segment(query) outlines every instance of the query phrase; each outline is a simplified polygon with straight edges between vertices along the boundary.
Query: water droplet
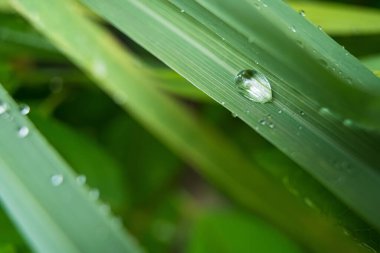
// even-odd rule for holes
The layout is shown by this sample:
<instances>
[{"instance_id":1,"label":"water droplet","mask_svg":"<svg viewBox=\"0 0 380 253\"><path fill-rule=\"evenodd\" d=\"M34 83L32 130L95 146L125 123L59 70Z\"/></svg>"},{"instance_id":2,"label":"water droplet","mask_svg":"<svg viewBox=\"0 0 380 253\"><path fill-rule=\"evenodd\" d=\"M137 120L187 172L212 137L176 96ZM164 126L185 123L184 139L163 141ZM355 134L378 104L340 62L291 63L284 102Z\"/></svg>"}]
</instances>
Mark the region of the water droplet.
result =
<instances>
[{"instance_id":1,"label":"water droplet","mask_svg":"<svg viewBox=\"0 0 380 253\"><path fill-rule=\"evenodd\" d=\"M29 132L29 128L25 126L23 126L19 128L18 131L18 136L21 138L26 138L24 137L28 136Z\"/></svg>"},{"instance_id":2,"label":"water droplet","mask_svg":"<svg viewBox=\"0 0 380 253\"><path fill-rule=\"evenodd\" d=\"M346 119L343 121L343 125L347 127L351 127L353 125L353 121L350 119Z\"/></svg>"},{"instance_id":3,"label":"water droplet","mask_svg":"<svg viewBox=\"0 0 380 253\"><path fill-rule=\"evenodd\" d=\"M89 195L90 199L95 200L97 200L99 198L100 194L99 190L95 188L96 189L92 189L89 191Z\"/></svg>"},{"instance_id":4,"label":"water droplet","mask_svg":"<svg viewBox=\"0 0 380 253\"><path fill-rule=\"evenodd\" d=\"M5 114L3 113L7 112L8 108L8 105L5 103L4 102L0 102L0 115Z\"/></svg>"},{"instance_id":5,"label":"water droplet","mask_svg":"<svg viewBox=\"0 0 380 253\"><path fill-rule=\"evenodd\" d=\"M299 13L301 16L305 17L306 15L304 10L300 10Z\"/></svg>"},{"instance_id":6,"label":"water droplet","mask_svg":"<svg viewBox=\"0 0 380 253\"><path fill-rule=\"evenodd\" d=\"M298 47L304 48L303 42L299 40L296 40L296 43L300 46Z\"/></svg>"},{"instance_id":7,"label":"water droplet","mask_svg":"<svg viewBox=\"0 0 380 253\"><path fill-rule=\"evenodd\" d=\"M186 11L183 9L181 9L180 12L183 13Z\"/></svg>"},{"instance_id":8,"label":"water droplet","mask_svg":"<svg viewBox=\"0 0 380 253\"><path fill-rule=\"evenodd\" d=\"M296 33L297 31L295 26L291 26L290 29L292 32Z\"/></svg>"},{"instance_id":9,"label":"water droplet","mask_svg":"<svg viewBox=\"0 0 380 253\"><path fill-rule=\"evenodd\" d=\"M283 112L284 111L280 110L279 109L278 114L282 114Z\"/></svg>"},{"instance_id":10,"label":"water droplet","mask_svg":"<svg viewBox=\"0 0 380 253\"><path fill-rule=\"evenodd\" d=\"M272 93L271 86L268 80L264 74L260 73L255 70L243 70L236 75L235 82L240 94L252 101L260 103L265 103L271 101L272 97Z\"/></svg>"},{"instance_id":11,"label":"water droplet","mask_svg":"<svg viewBox=\"0 0 380 253\"><path fill-rule=\"evenodd\" d=\"M80 185L84 185L85 184L87 179L85 175L78 175L76 178L76 182Z\"/></svg>"},{"instance_id":12,"label":"water droplet","mask_svg":"<svg viewBox=\"0 0 380 253\"><path fill-rule=\"evenodd\" d=\"M319 25L317 26L318 30L323 31L323 28Z\"/></svg>"},{"instance_id":13,"label":"water droplet","mask_svg":"<svg viewBox=\"0 0 380 253\"><path fill-rule=\"evenodd\" d=\"M224 101L220 103L222 104L220 105L223 105L224 107L225 103Z\"/></svg>"},{"instance_id":14,"label":"water droplet","mask_svg":"<svg viewBox=\"0 0 380 253\"><path fill-rule=\"evenodd\" d=\"M264 125L268 124L267 123L265 119L261 119L259 122L259 124Z\"/></svg>"},{"instance_id":15,"label":"water droplet","mask_svg":"<svg viewBox=\"0 0 380 253\"><path fill-rule=\"evenodd\" d=\"M233 118L235 118L239 116L235 113L233 113L231 114Z\"/></svg>"},{"instance_id":16,"label":"water droplet","mask_svg":"<svg viewBox=\"0 0 380 253\"><path fill-rule=\"evenodd\" d=\"M22 115L26 115L29 114L30 110L30 108L27 104L23 104L21 105L20 106L20 112Z\"/></svg>"},{"instance_id":17,"label":"water droplet","mask_svg":"<svg viewBox=\"0 0 380 253\"><path fill-rule=\"evenodd\" d=\"M321 109L320 107L319 113L322 115L331 115L331 111L327 108L326 107L322 107Z\"/></svg>"},{"instance_id":18,"label":"water droplet","mask_svg":"<svg viewBox=\"0 0 380 253\"><path fill-rule=\"evenodd\" d=\"M58 186L62 184L64 180L64 179L63 175L59 174L54 174L56 175L51 176L50 180L52 185L54 186Z\"/></svg>"},{"instance_id":19,"label":"water droplet","mask_svg":"<svg viewBox=\"0 0 380 253\"><path fill-rule=\"evenodd\" d=\"M305 116L305 113L302 111L300 111L300 115L303 116Z\"/></svg>"},{"instance_id":20,"label":"water droplet","mask_svg":"<svg viewBox=\"0 0 380 253\"><path fill-rule=\"evenodd\" d=\"M107 204L101 204L100 207L101 212L102 212L107 215L110 214L111 210L110 206Z\"/></svg>"},{"instance_id":21,"label":"water droplet","mask_svg":"<svg viewBox=\"0 0 380 253\"><path fill-rule=\"evenodd\" d=\"M274 127L275 129L275 126L273 122L269 122L271 123L268 123L269 128L273 129Z\"/></svg>"},{"instance_id":22,"label":"water droplet","mask_svg":"<svg viewBox=\"0 0 380 253\"><path fill-rule=\"evenodd\" d=\"M328 67L328 63L323 59L319 59L320 64L325 67Z\"/></svg>"}]
</instances>

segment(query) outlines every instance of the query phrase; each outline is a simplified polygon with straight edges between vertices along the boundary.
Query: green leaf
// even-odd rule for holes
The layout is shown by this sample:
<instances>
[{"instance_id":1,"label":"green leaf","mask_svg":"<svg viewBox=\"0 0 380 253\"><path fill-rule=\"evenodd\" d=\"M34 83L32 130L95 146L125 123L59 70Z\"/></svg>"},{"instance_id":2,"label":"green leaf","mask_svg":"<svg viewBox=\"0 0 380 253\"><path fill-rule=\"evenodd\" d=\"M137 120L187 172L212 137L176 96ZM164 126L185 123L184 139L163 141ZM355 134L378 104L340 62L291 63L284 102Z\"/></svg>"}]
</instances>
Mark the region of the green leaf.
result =
<instances>
[{"instance_id":1,"label":"green leaf","mask_svg":"<svg viewBox=\"0 0 380 253\"><path fill-rule=\"evenodd\" d=\"M303 10L307 19L308 19L315 24L319 25L328 33L335 36L341 36L375 34L380 33L380 11L376 9L360 6L333 2L311 1L289 1L289 3L294 9L299 11Z\"/></svg>"},{"instance_id":2,"label":"green leaf","mask_svg":"<svg viewBox=\"0 0 380 253\"><path fill-rule=\"evenodd\" d=\"M261 252L270 253L276 253L280 252L287 253L298 253L303 252L287 238L272 227L264 223L260 220L244 213L235 211L214 211L201 216L195 224L190 236L190 241L186 253L202 253L215 252L232 253L236 252L243 253Z\"/></svg>"},{"instance_id":3,"label":"green leaf","mask_svg":"<svg viewBox=\"0 0 380 253\"><path fill-rule=\"evenodd\" d=\"M58 47L78 65L93 77L99 86L106 91L120 104L184 158L189 161L207 177L215 183L223 186L224 190L248 207L275 223L304 245L317 251L324 252L330 251L361 252L354 242L344 236L324 218L309 210L280 186L273 182L271 178L246 160L245 153L238 150L215 129L210 127L194 117L178 103L158 92L154 85L155 80L149 70L145 69L143 64L128 54L105 32L86 19L77 14L71 6L72 1L61 1L57 2L30 0L18 0L13 2L14 6L24 15ZM125 6L117 9L125 14L136 11ZM151 40L157 41L160 37L155 37Z\"/></svg>"},{"instance_id":4,"label":"green leaf","mask_svg":"<svg viewBox=\"0 0 380 253\"><path fill-rule=\"evenodd\" d=\"M189 1L173 0L172 3L159 1L82 0L122 31L142 45L214 99L225 106L303 167L335 195L380 232L380 201L378 197L380 178L377 172L379 142L377 135L371 135L358 129L353 120L369 126L378 126L380 80L333 40L292 10L281 1L219 1L209 0ZM235 75L243 69L255 69L266 75L271 83L274 97L272 103L262 104L254 103L239 94L234 84ZM344 169L336 164L345 164Z\"/></svg>"},{"instance_id":5,"label":"green leaf","mask_svg":"<svg viewBox=\"0 0 380 253\"><path fill-rule=\"evenodd\" d=\"M87 189L77 183L75 175L70 168L55 152L26 118L20 114L18 106L8 97L4 90L0 87L0 99L2 107L6 109L0 116L0 138L2 145L0 145L0 198L8 214L17 225L33 249L38 252L108 252L141 252L118 223L113 221L107 213L102 212L100 204L92 200Z\"/></svg>"},{"instance_id":6,"label":"green leaf","mask_svg":"<svg viewBox=\"0 0 380 253\"><path fill-rule=\"evenodd\" d=\"M122 175L123 167L118 163L96 143L82 134L77 133L68 127L57 121L39 116L38 114L31 114L32 121L43 135L71 166L75 169L77 173L86 177L86 181L90 186L98 188L102 195L102 199L110 202L111 206L120 210L130 200L129 193L127 189L127 178L123 177Z\"/></svg>"}]
</instances>

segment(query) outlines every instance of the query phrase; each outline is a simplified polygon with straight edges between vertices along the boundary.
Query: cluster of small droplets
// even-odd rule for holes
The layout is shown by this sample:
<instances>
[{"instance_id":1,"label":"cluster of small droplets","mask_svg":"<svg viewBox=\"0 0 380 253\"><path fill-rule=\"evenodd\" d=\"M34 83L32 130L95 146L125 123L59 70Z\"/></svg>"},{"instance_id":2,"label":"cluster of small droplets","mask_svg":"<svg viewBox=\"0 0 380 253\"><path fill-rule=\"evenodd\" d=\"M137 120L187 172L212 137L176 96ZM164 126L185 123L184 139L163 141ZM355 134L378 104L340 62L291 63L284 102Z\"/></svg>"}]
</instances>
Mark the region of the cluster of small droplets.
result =
<instances>
[{"instance_id":1,"label":"cluster of small droplets","mask_svg":"<svg viewBox=\"0 0 380 253\"><path fill-rule=\"evenodd\" d=\"M267 126L271 129L274 129L275 127L275 125L272 120L272 116L270 115L268 115L264 118L259 120L259 124L263 126Z\"/></svg>"}]
</instances>

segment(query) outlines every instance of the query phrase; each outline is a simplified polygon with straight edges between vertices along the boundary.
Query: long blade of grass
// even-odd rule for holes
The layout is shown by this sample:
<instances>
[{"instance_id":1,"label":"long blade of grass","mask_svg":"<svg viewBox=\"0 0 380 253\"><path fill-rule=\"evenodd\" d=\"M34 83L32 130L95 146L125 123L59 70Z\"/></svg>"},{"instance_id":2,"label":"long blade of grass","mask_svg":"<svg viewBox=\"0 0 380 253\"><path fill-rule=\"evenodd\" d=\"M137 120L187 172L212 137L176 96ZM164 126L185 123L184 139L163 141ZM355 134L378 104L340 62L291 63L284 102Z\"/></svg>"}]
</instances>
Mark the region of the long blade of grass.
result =
<instances>
[{"instance_id":1,"label":"long blade of grass","mask_svg":"<svg viewBox=\"0 0 380 253\"><path fill-rule=\"evenodd\" d=\"M256 211L273 222L308 247L321 252L342 250L346 252L361 252L348 238L345 238L323 218L313 212L306 211L304 206L287 193L267 175L249 164L242 153L240 152L215 130L209 127L192 117L190 113L177 103L157 91L153 85L155 81L150 73L143 68L142 64L134 59L129 55L103 31L76 13L71 7L72 1L61 1L57 2L30 0L13 1L14 6L30 20L70 57L73 61L90 74L99 85L112 96L122 106L127 109L156 134L183 157L193 163L207 177L224 188L231 195L248 207ZM305 226L309 228L304 232ZM66 21L63 26L62 20Z\"/></svg>"},{"instance_id":2,"label":"long blade of grass","mask_svg":"<svg viewBox=\"0 0 380 253\"><path fill-rule=\"evenodd\" d=\"M98 0L82 0L98 13L106 18L117 27L146 48L206 93L229 109L308 171L340 199L372 225L380 231L380 201L378 197L380 178L377 169L379 163L377 153L379 147L376 135L371 136L359 130L352 124L352 120L333 116L326 107L335 109L344 115L369 123L379 120L377 104L380 86L378 79L332 40L280 1L199 1L202 5L192 1L173 0L174 6L168 2L156 1L111 0L106 2ZM273 103L255 104L239 94L233 83L236 74L241 70L254 68L265 74L271 82L274 94ZM297 33L292 30L294 23ZM335 69L338 64L340 70Z\"/></svg>"},{"instance_id":3,"label":"long blade of grass","mask_svg":"<svg viewBox=\"0 0 380 253\"><path fill-rule=\"evenodd\" d=\"M333 2L309 1L289 1L289 4L297 11L303 11L304 15L314 23L319 25L328 33L332 35L342 36L353 35L361 35L376 34L380 33L380 10L365 7Z\"/></svg>"},{"instance_id":4,"label":"long blade of grass","mask_svg":"<svg viewBox=\"0 0 380 253\"><path fill-rule=\"evenodd\" d=\"M88 191L85 187L78 185L74 174L68 166L44 140L38 132L26 118L20 114L18 107L6 94L4 90L0 87L0 97L2 112L0 116L0 138L1 142L0 149L0 197L8 213L16 223L34 249L38 252L124 252L141 252L126 234L122 227L115 222L107 214L102 212L99 204L91 199Z\"/></svg>"}]
</instances>

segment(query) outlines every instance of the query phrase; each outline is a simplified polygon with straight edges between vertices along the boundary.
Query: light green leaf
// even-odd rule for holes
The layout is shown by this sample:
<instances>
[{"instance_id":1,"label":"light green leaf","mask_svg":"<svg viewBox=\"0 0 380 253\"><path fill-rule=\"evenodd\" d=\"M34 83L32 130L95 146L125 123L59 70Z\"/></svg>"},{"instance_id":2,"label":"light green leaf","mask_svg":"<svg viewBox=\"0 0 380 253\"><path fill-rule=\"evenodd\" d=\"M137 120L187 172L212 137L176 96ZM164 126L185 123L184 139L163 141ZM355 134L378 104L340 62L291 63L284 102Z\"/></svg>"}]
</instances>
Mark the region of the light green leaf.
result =
<instances>
[{"instance_id":1,"label":"light green leaf","mask_svg":"<svg viewBox=\"0 0 380 253\"><path fill-rule=\"evenodd\" d=\"M120 209L130 201L127 189L128 179L122 176L123 167L108 154L95 142L85 136L78 133L58 121L42 117L37 114L32 114L31 119L39 130L44 136L55 148L70 165L75 169L77 173L86 177L86 182L92 187L98 188L101 194L103 200L109 201L112 207Z\"/></svg>"},{"instance_id":2,"label":"light green leaf","mask_svg":"<svg viewBox=\"0 0 380 253\"><path fill-rule=\"evenodd\" d=\"M321 26L323 30L332 35L338 35L338 36L375 34L380 33L380 11L376 9L360 6L333 2L313 1L289 1L289 3L295 10L299 11L303 10L306 18L315 24Z\"/></svg>"},{"instance_id":3,"label":"light green leaf","mask_svg":"<svg viewBox=\"0 0 380 253\"><path fill-rule=\"evenodd\" d=\"M111 219L107 213L103 213L100 204L91 199L88 191L85 187L78 185L75 175L67 164L59 157L28 120L20 114L18 106L8 97L4 90L0 87L0 100L2 111L0 118L0 138L2 145L0 145L0 198L8 214L17 225L33 249L38 252L60 252L64 253L79 252L141 252L127 235L120 225Z\"/></svg>"}]
</instances>

